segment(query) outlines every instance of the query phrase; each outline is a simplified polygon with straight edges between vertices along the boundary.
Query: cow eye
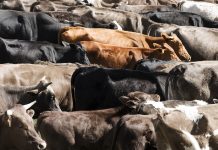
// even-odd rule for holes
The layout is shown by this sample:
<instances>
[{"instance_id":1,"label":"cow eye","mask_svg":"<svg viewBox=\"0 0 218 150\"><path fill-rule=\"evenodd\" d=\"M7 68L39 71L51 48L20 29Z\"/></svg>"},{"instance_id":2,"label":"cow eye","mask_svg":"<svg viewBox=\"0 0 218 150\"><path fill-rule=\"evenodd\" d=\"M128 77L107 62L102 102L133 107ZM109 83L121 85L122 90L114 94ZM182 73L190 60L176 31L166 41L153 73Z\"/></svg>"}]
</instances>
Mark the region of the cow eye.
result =
<instances>
[{"instance_id":1,"label":"cow eye","mask_svg":"<svg viewBox=\"0 0 218 150\"><path fill-rule=\"evenodd\" d=\"M23 128L23 126L20 122L18 125L18 128Z\"/></svg>"}]
</instances>

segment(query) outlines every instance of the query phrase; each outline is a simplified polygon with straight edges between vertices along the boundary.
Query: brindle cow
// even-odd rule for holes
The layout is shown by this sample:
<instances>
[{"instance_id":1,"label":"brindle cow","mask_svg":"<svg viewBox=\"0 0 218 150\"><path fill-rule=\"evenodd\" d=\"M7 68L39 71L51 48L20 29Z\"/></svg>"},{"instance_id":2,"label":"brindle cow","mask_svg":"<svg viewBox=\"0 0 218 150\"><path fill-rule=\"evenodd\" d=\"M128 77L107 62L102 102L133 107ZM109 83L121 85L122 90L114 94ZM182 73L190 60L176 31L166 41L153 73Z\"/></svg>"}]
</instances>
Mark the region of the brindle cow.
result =
<instances>
[{"instance_id":1,"label":"brindle cow","mask_svg":"<svg viewBox=\"0 0 218 150\"><path fill-rule=\"evenodd\" d=\"M133 68L133 67L138 60L149 58L155 58L163 60L175 60L180 61L179 57L178 57L174 51L169 45L165 43L162 48L160 45L156 44L158 48L147 48L127 47L123 47L106 44L102 44L97 42L87 41L81 41L80 43L84 48L91 63L102 65L106 67L115 68Z\"/></svg>"},{"instance_id":2,"label":"brindle cow","mask_svg":"<svg viewBox=\"0 0 218 150\"><path fill-rule=\"evenodd\" d=\"M35 130L34 125L34 123L32 117L34 113L34 111L32 110L28 110L35 102L25 105L17 105L12 108L7 110L4 114L1 114L0 119L0 149L3 150L10 150L14 149L19 150L43 150L45 149L47 144L41 138Z\"/></svg>"},{"instance_id":3,"label":"brindle cow","mask_svg":"<svg viewBox=\"0 0 218 150\"><path fill-rule=\"evenodd\" d=\"M106 29L95 29L79 27L66 27L62 29L61 28L59 39L70 43L81 41L93 41L100 42L105 44L109 44L126 47L133 47L150 48L154 48L155 43L156 43L163 46L164 43L166 43L170 46L172 47L172 48L180 58L182 60L187 60L189 61L191 59L185 48L179 38L175 35L169 36L166 34L162 34L162 37L153 37L133 32L122 31Z\"/></svg>"}]
</instances>

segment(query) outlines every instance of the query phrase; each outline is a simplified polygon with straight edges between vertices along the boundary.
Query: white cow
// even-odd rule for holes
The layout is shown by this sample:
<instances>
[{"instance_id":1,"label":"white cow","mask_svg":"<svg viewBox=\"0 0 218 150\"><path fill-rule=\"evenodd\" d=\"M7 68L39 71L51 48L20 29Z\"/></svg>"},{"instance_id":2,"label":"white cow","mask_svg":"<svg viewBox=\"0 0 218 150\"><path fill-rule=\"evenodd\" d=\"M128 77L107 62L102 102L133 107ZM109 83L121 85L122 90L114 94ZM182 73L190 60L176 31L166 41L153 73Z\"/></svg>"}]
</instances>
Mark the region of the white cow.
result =
<instances>
[{"instance_id":1,"label":"white cow","mask_svg":"<svg viewBox=\"0 0 218 150\"><path fill-rule=\"evenodd\" d=\"M213 21L218 21L218 4L216 4L205 2L188 1L185 1L181 2L179 6L181 11L194 13L197 14L198 14L209 19Z\"/></svg>"}]
</instances>

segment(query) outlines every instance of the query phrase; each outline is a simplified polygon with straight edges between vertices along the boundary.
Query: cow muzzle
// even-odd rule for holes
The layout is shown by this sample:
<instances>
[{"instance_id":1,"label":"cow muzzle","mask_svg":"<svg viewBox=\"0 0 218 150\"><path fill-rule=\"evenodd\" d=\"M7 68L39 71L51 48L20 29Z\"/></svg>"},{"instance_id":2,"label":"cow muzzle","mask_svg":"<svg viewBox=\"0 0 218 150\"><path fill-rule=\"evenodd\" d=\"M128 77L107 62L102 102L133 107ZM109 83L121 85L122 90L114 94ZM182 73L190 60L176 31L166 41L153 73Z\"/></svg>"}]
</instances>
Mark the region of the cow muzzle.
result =
<instances>
[{"instance_id":1,"label":"cow muzzle","mask_svg":"<svg viewBox=\"0 0 218 150\"><path fill-rule=\"evenodd\" d=\"M46 142L42 142L38 144L37 147L38 150L44 150L45 149L47 145Z\"/></svg>"}]
</instances>

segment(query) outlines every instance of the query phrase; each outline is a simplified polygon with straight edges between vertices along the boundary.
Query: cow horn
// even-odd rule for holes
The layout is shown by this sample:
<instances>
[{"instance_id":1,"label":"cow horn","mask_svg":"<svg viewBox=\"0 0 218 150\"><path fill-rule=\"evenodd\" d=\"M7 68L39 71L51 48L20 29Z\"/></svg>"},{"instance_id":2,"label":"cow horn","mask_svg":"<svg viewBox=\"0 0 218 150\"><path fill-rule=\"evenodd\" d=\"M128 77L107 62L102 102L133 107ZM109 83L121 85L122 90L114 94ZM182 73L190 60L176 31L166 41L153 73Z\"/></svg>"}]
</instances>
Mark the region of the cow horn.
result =
<instances>
[{"instance_id":1,"label":"cow horn","mask_svg":"<svg viewBox=\"0 0 218 150\"><path fill-rule=\"evenodd\" d=\"M117 21L116 22L115 20L111 22L113 23L117 26L117 30L123 31L121 30L123 30L121 26L119 25Z\"/></svg>"},{"instance_id":2,"label":"cow horn","mask_svg":"<svg viewBox=\"0 0 218 150\"><path fill-rule=\"evenodd\" d=\"M47 86L47 90L50 91L53 95L55 93L52 87L51 86Z\"/></svg>"},{"instance_id":3,"label":"cow horn","mask_svg":"<svg viewBox=\"0 0 218 150\"><path fill-rule=\"evenodd\" d=\"M169 40L173 40L175 38L171 36L170 36L166 33L161 33L161 36L165 39Z\"/></svg>"},{"instance_id":4,"label":"cow horn","mask_svg":"<svg viewBox=\"0 0 218 150\"><path fill-rule=\"evenodd\" d=\"M28 104L22 106L27 110L28 109L36 103L36 101L34 101Z\"/></svg>"},{"instance_id":5,"label":"cow horn","mask_svg":"<svg viewBox=\"0 0 218 150\"><path fill-rule=\"evenodd\" d=\"M10 109L6 111L6 113L9 117L10 116L13 114L14 110Z\"/></svg>"}]
</instances>

